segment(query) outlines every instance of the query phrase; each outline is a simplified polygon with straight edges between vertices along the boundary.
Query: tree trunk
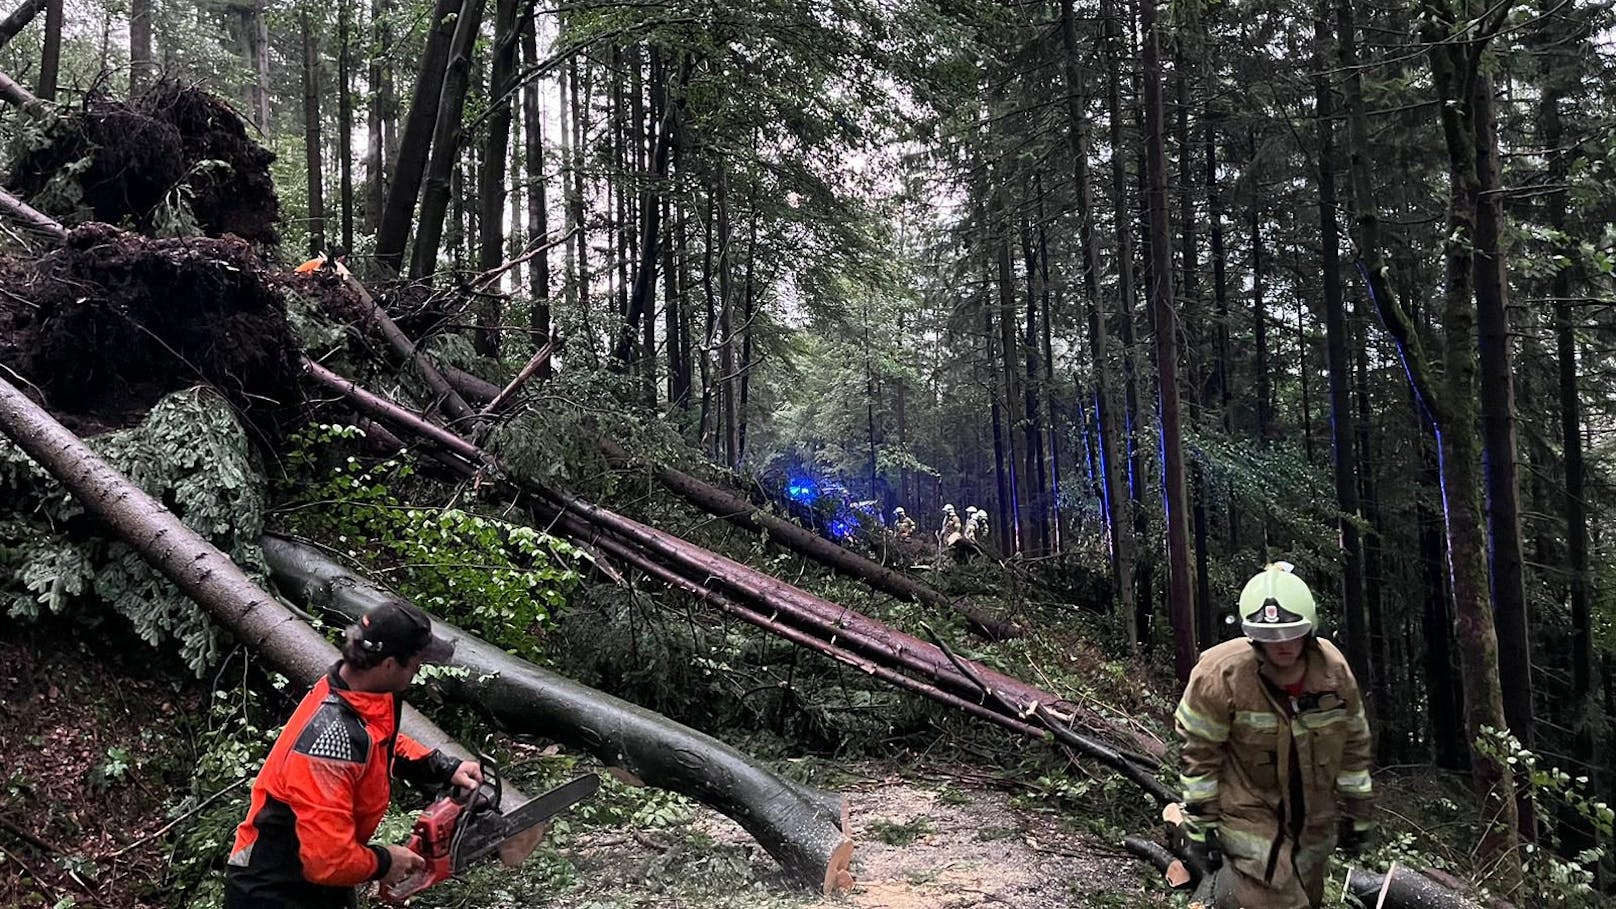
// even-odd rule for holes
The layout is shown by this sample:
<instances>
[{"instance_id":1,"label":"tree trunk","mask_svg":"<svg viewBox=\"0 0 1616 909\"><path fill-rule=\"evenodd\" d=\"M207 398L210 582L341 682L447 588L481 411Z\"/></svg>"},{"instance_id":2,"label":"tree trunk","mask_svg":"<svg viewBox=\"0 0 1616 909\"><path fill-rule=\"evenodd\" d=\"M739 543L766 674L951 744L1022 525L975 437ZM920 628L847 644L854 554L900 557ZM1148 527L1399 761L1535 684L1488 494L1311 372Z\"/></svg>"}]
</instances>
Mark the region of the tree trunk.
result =
<instances>
[{"instance_id":1,"label":"tree trunk","mask_svg":"<svg viewBox=\"0 0 1616 909\"><path fill-rule=\"evenodd\" d=\"M249 58L248 68L253 74L250 96L250 105L253 123L260 136L268 136L271 129L269 75L269 36L265 4L268 0L254 0L244 14Z\"/></svg>"},{"instance_id":2,"label":"tree trunk","mask_svg":"<svg viewBox=\"0 0 1616 909\"><path fill-rule=\"evenodd\" d=\"M1138 627L1132 619L1135 610L1134 571L1134 545L1123 472L1125 446L1119 401L1113 369L1108 320L1099 286L1099 245L1094 232L1094 196L1089 159L1089 125L1082 108L1079 58L1073 0L1061 0L1061 29L1069 140L1074 170L1073 182L1077 200L1082 282L1088 326L1098 425L1101 488L1118 610L1128 628L1130 645L1137 646ZM1119 274L1120 294L1125 301L1131 297L1131 250L1122 247L1116 255ZM1125 225L1119 231L1120 239L1130 236Z\"/></svg>"},{"instance_id":3,"label":"tree trunk","mask_svg":"<svg viewBox=\"0 0 1616 909\"><path fill-rule=\"evenodd\" d=\"M326 251L325 214L323 191L322 130L320 103L320 52L318 39L311 26L308 11L299 11L299 18L303 56L302 74L305 159L308 203L307 220L310 254L318 254Z\"/></svg>"},{"instance_id":4,"label":"tree trunk","mask_svg":"<svg viewBox=\"0 0 1616 909\"><path fill-rule=\"evenodd\" d=\"M995 618L958 599L951 599L934 589L890 568L885 567L754 505L746 499L670 467L654 464L651 475L665 488L708 513L728 520L748 532L765 534L776 543L841 573L863 580L872 587L896 597L964 616L976 632L994 641L1021 636L1022 630L1014 623ZM609 440L601 439L602 449L617 467L630 466L629 454Z\"/></svg>"},{"instance_id":5,"label":"tree trunk","mask_svg":"<svg viewBox=\"0 0 1616 909\"><path fill-rule=\"evenodd\" d=\"M485 0L465 0L456 23L448 54L431 143L431 154L423 185L416 237L411 256L410 277L417 280L430 276L436 271L446 212L450 203L452 178L458 171L457 164L461 147L463 111L471 80L472 54L486 4Z\"/></svg>"},{"instance_id":6,"label":"tree trunk","mask_svg":"<svg viewBox=\"0 0 1616 909\"><path fill-rule=\"evenodd\" d=\"M1333 104L1326 62L1330 44L1329 7L1321 4L1314 22L1315 99L1319 138L1318 208L1325 321L1333 471L1339 513L1337 519L1342 565L1342 612L1344 616L1346 655L1356 677L1368 683L1372 677L1363 585L1363 557L1358 528L1360 522L1354 420L1350 398L1351 367L1347 357L1348 334L1342 288L1337 217L1336 159ZM1370 698L1367 705L1371 720L1379 715L1378 705Z\"/></svg>"},{"instance_id":7,"label":"tree trunk","mask_svg":"<svg viewBox=\"0 0 1616 909\"><path fill-rule=\"evenodd\" d=\"M548 202L543 133L543 118L538 80L532 78L523 87L522 101L527 192L527 226L530 242L547 242L549 231ZM530 329L535 346L543 346L552 336L552 318L550 304L550 270L549 249L547 245L529 267L529 293L532 299ZM538 65L536 26L533 16L527 16L520 24L522 58L524 67L531 68ZM541 379L550 377L552 368L548 361L540 369L539 375Z\"/></svg>"},{"instance_id":8,"label":"tree trunk","mask_svg":"<svg viewBox=\"0 0 1616 909\"><path fill-rule=\"evenodd\" d=\"M1023 395L1017 363L1017 307L1015 301L1015 278L1010 245L1011 226L1001 186L994 191L992 227L996 252L996 277L998 289L997 323L1000 359L994 366L1000 373L1004 390L1004 409L1006 424L1006 453L1009 459L1009 499L1005 506L1008 513L1010 532L1004 539L1005 552L1022 552L1032 545L1029 520L1032 507L1027 467L1026 438L1018 430L1016 415L1021 408ZM996 175L995 179L1003 180L1003 175Z\"/></svg>"},{"instance_id":9,"label":"tree trunk","mask_svg":"<svg viewBox=\"0 0 1616 909\"><path fill-rule=\"evenodd\" d=\"M0 21L0 47L4 46L32 21L49 4L53 3L59 8L61 3L56 0L25 0L22 4Z\"/></svg>"},{"instance_id":10,"label":"tree trunk","mask_svg":"<svg viewBox=\"0 0 1616 909\"><path fill-rule=\"evenodd\" d=\"M471 670L465 677L445 676L436 683L447 696L490 712L504 730L542 735L583 750L639 783L684 794L736 821L776 859L796 883L829 894L847 889L853 881L847 870L854 843L845 835L846 799L778 776L725 743L638 706L520 660L452 626L435 621L439 634L455 642L454 665ZM310 547L267 536L260 542L276 583L302 603L327 608L353 621L394 595Z\"/></svg>"},{"instance_id":11,"label":"tree trunk","mask_svg":"<svg viewBox=\"0 0 1616 909\"><path fill-rule=\"evenodd\" d=\"M353 121L352 80L353 0L338 0L338 82L337 86L338 116L339 200L341 243L345 252L352 252L354 240L353 210L352 143Z\"/></svg>"},{"instance_id":12,"label":"tree trunk","mask_svg":"<svg viewBox=\"0 0 1616 909\"><path fill-rule=\"evenodd\" d=\"M482 0L436 0L409 107L399 138L397 159L391 171L376 240L376 260L383 269L392 272L400 270L418 195L432 145L445 79L451 41L457 22L467 17L471 6L481 7Z\"/></svg>"},{"instance_id":13,"label":"tree trunk","mask_svg":"<svg viewBox=\"0 0 1616 909\"><path fill-rule=\"evenodd\" d=\"M1155 0L1142 0L1140 7L1144 43L1142 60L1145 110L1146 186L1150 219L1150 267L1149 304L1153 317L1159 397L1168 573L1168 604L1175 640L1175 668L1180 681L1186 681L1197 657L1187 518L1188 495L1186 490L1178 386L1178 321L1173 292L1170 238L1166 199L1166 163L1163 142L1163 116L1161 92L1160 38Z\"/></svg>"},{"instance_id":14,"label":"tree trunk","mask_svg":"<svg viewBox=\"0 0 1616 909\"><path fill-rule=\"evenodd\" d=\"M365 226L372 231L380 228L387 189L387 143L385 134L388 112L393 105L393 73L391 67L383 64L391 49L391 29L388 19L392 0L371 0L368 83L370 97L367 106L366 185L366 209Z\"/></svg>"},{"instance_id":15,"label":"tree trunk","mask_svg":"<svg viewBox=\"0 0 1616 909\"><path fill-rule=\"evenodd\" d=\"M100 456L5 380L0 378L0 429L122 540L205 610L245 647L262 656L297 684L311 687L339 657L337 651L322 636L282 607L278 600L257 586L231 559L107 463ZM472 756L423 715L405 705L400 729L426 746L439 748L465 760ZM520 805L526 797L506 783L507 804Z\"/></svg>"},{"instance_id":16,"label":"tree trunk","mask_svg":"<svg viewBox=\"0 0 1616 909\"><path fill-rule=\"evenodd\" d=\"M152 49L153 0L130 0L129 39L130 74L130 97L137 97L155 82L155 68Z\"/></svg>"},{"instance_id":17,"label":"tree trunk","mask_svg":"<svg viewBox=\"0 0 1616 909\"><path fill-rule=\"evenodd\" d=\"M1586 471L1583 447L1583 422L1578 371L1577 323L1571 302L1574 272L1570 264L1560 264L1550 280L1557 365L1558 416L1564 477L1561 508L1566 526L1566 591L1571 617L1570 640L1571 683L1566 708L1559 722L1573 732L1572 754L1581 774L1598 775L1596 760L1598 708L1593 687L1593 640ZM1542 96L1537 110L1538 143L1542 148L1559 150L1548 158L1548 186L1553 187L1543 198L1545 221L1563 238L1570 223L1569 176L1582 151L1562 149L1564 138L1559 104L1572 92L1580 90L1580 66L1575 60L1589 49L1580 27L1575 37L1551 31L1553 51L1542 51ZM1564 854L1572 855L1597 843L1587 818L1577 817L1562 826ZM1558 254L1567 256L1566 263L1577 261L1568 237Z\"/></svg>"},{"instance_id":18,"label":"tree trunk","mask_svg":"<svg viewBox=\"0 0 1616 909\"><path fill-rule=\"evenodd\" d=\"M493 106L487 118L487 140L484 146L479 191L479 269L485 272L497 268L504 260L505 233L503 216L507 191L506 176L520 39L517 20L519 0L495 0L493 55L488 96ZM501 346L501 335L498 329L504 318L501 294L489 293L477 301L475 344L480 355L498 358Z\"/></svg>"},{"instance_id":19,"label":"tree trunk","mask_svg":"<svg viewBox=\"0 0 1616 909\"><path fill-rule=\"evenodd\" d=\"M612 355L620 368L628 367L641 320L654 320L655 285L662 211L661 199L668 176L671 156L673 124L691 66L690 58L686 58L680 63L677 78L662 87L664 95L660 120L652 129L652 173L648 175L648 184L640 196L641 237L638 251L639 257L627 308ZM640 351L640 359L646 363L654 362L655 350Z\"/></svg>"},{"instance_id":20,"label":"tree trunk","mask_svg":"<svg viewBox=\"0 0 1616 909\"><path fill-rule=\"evenodd\" d=\"M58 88L63 21L63 0L47 0L40 70L36 94L42 101L55 102Z\"/></svg>"},{"instance_id":21,"label":"tree trunk","mask_svg":"<svg viewBox=\"0 0 1616 909\"><path fill-rule=\"evenodd\" d=\"M1041 277L1033 244L1031 226L1023 218L1021 226L1024 268L1027 274L1027 311L1022 343L1025 371L1023 377L1023 446L1025 454L1024 471L1027 477L1026 523L1030 531L1023 550L1029 555L1042 555L1048 552L1047 511L1045 501L1048 488L1042 444L1043 438L1039 387L1042 373L1040 362L1041 343L1038 330L1040 300L1042 296Z\"/></svg>"},{"instance_id":22,"label":"tree trunk","mask_svg":"<svg viewBox=\"0 0 1616 909\"><path fill-rule=\"evenodd\" d=\"M1108 734L1120 734L1109 723L1051 693L899 631L742 564L588 502L556 486L515 473L494 456L459 437L305 359L307 376L346 397L362 414L388 423L432 444L461 472L489 471L503 479L541 513L541 519L566 522L571 535L587 544L596 539L638 552L682 578L695 591L711 590L719 596L741 600L770 618L886 666L918 675L952 695L992 700L979 715L996 717L996 722L1025 725L1027 717L1045 716L1068 734L1067 724L1079 720ZM1144 772L1155 768L1160 747L1154 740L1120 731L1146 753L1121 750L1090 738L1081 748L1121 772L1159 798L1171 799L1170 792ZM1057 730L1062 743L1074 744Z\"/></svg>"},{"instance_id":23,"label":"tree trunk","mask_svg":"<svg viewBox=\"0 0 1616 909\"><path fill-rule=\"evenodd\" d=\"M1511 731L1526 749L1535 747L1530 631L1525 597L1513 372L1517 360L1511 353L1507 266L1502 241L1502 182L1491 76L1478 72L1472 87L1476 173L1478 177L1475 236L1472 255L1474 273L1486 517L1492 611L1499 642L1499 673L1511 682L1503 688L1504 713ZM1519 823L1522 836L1535 840L1536 823L1524 769L1517 775Z\"/></svg>"},{"instance_id":24,"label":"tree trunk","mask_svg":"<svg viewBox=\"0 0 1616 909\"><path fill-rule=\"evenodd\" d=\"M1428 361L1410 317L1390 288L1380 249L1378 213L1368 164L1369 133L1357 59L1351 0L1337 0L1338 38L1346 86L1353 150L1352 167L1361 270L1422 405L1429 411L1437 428L1451 579L1465 697L1466 732L1470 742L1480 739L1485 727L1506 728L1498 663L1498 642L1491 614L1481 498L1481 440L1478 434L1476 324L1471 245L1474 240L1479 185L1471 92L1463 85L1472 44L1455 42L1447 11L1432 2L1422 2L1422 35L1428 49L1449 158L1450 178L1445 250L1444 341L1440 353L1441 385L1434 384L1433 370L1439 361ZM1514 779L1497 757L1477 751L1473 756L1471 774L1484 829L1480 854L1500 892L1511 895L1521 883Z\"/></svg>"}]
</instances>

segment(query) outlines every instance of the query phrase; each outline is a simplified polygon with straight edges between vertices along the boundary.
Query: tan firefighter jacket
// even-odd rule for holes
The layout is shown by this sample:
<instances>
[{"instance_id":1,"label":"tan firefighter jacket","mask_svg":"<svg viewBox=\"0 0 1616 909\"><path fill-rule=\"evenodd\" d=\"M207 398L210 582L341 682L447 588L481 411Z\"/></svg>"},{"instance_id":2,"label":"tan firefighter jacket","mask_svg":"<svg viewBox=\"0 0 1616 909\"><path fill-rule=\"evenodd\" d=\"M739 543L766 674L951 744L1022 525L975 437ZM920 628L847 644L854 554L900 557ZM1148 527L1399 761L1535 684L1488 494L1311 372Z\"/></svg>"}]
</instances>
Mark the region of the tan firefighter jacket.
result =
<instances>
[{"instance_id":1,"label":"tan firefighter jacket","mask_svg":"<svg viewBox=\"0 0 1616 909\"><path fill-rule=\"evenodd\" d=\"M1175 713L1175 723L1183 741L1181 778L1184 800L1193 815L1217 826L1224 857L1245 875L1267 883L1286 876L1290 870L1275 868L1282 857L1294 858L1296 874L1306 875L1322 866L1335 846L1337 819L1343 814L1362 828L1372 824L1371 739L1356 681L1340 651L1331 642L1315 639L1305 650L1307 665L1300 696L1294 697L1259 677L1259 654L1243 637L1214 646L1201 655ZM1299 779L1291 781L1293 767Z\"/></svg>"}]
</instances>

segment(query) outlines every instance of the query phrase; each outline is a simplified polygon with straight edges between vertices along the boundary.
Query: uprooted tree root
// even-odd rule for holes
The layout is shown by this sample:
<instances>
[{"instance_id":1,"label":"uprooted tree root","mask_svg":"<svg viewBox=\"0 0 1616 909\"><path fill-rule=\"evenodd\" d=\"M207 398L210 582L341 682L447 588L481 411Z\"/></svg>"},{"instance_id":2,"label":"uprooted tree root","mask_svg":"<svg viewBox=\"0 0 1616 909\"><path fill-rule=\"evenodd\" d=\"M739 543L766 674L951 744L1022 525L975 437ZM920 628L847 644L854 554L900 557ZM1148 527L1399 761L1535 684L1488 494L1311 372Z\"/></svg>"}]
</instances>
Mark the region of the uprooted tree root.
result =
<instances>
[{"instance_id":1,"label":"uprooted tree root","mask_svg":"<svg viewBox=\"0 0 1616 909\"><path fill-rule=\"evenodd\" d=\"M230 233L256 243L273 244L279 240L274 226L280 211L269 169L275 155L250 138L240 117L222 101L197 88L164 81L130 103L92 94L80 108L69 110L47 128L43 143L20 153L8 184L32 205L70 225L93 220L127 225L149 233L166 217L176 217L181 201L188 207L198 229L210 237Z\"/></svg>"},{"instance_id":2,"label":"uprooted tree root","mask_svg":"<svg viewBox=\"0 0 1616 909\"><path fill-rule=\"evenodd\" d=\"M129 425L139 420L163 394L205 381L222 392L251 424L271 438L279 438L298 407L299 344L287 318L285 302L247 243L232 238L153 239L94 222L72 230L63 246L36 260L0 262L6 292L0 295L0 363L15 371L38 392L47 408L82 433Z\"/></svg>"}]
</instances>

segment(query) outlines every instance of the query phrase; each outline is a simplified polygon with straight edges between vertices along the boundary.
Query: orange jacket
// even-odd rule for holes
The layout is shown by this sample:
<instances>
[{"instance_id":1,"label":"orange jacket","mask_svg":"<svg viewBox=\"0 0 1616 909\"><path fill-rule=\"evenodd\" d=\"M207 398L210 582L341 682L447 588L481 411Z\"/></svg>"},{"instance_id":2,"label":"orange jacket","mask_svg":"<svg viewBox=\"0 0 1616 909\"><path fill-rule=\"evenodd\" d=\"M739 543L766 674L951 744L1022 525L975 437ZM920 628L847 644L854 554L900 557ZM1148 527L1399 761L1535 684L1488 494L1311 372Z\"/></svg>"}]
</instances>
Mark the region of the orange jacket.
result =
<instances>
[{"instance_id":1,"label":"orange jacket","mask_svg":"<svg viewBox=\"0 0 1616 909\"><path fill-rule=\"evenodd\" d=\"M227 906L349 905L355 885L384 876L391 858L383 846L367 844L382 819L390 798L390 775L428 787L445 784L459 764L455 758L427 748L397 730L402 703L394 694L353 691L341 680L338 663L306 695L279 736L254 783L248 816L238 827L227 870Z\"/></svg>"},{"instance_id":2,"label":"orange jacket","mask_svg":"<svg viewBox=\"0 0 1616 909\"><path fill-rule=\"evenodd\" d=\"M301 263L294 269L294 273L310 273L315 272L327 266L328 260L324 254ZM330 264L338 274L345 277L349 275L349 271L340 260Z\"/></svg>"}]
</instances>

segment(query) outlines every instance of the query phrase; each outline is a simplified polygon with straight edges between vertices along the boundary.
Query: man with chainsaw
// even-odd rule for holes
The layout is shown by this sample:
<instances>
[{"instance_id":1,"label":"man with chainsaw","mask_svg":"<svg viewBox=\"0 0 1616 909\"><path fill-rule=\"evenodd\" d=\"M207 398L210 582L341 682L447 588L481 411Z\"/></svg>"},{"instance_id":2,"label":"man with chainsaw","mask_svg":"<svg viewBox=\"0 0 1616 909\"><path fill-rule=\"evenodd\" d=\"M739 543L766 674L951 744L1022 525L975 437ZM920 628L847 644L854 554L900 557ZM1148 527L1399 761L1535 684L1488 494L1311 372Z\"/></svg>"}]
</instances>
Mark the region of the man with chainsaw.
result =
<instances>
[{"instance_id":1,"label":"man with chainsaw","mask_svg":"<svg viewBox=\"0 0 1616 909\"><path fill-rule=\"evenodd\" d=\"M392 776L430 789L449 784L473 790L483 782L480 766L425 747L399 730L403 693L423 664L446 662L454 646L433 634L429 616L403 600L389 600L375 607L346 631L341 658L303 699L280 734L255 782L247 818L239 825L226 870L225 909L356 907L358 885L371 881L393 884L423 869L424 859L404 846L369 843L389 803Z\"/></svg>"},{"instance_id":2,"label":"man with chainsaw","mask_svg":"<svg viewBox=\"0 0 1616 909\"><path fill-rule=\"evenodd\" d=\"M1304 909L1321 906L1328 860L1338 845L1350 856L1361 850L1374 827L1370 735L1357 682L1340 650L1317 636L1316 610L1311 591L1282 561L1253 576L1239 595L1239 613L1246 638L1227 641L1202 653L1174 715L1182 741L1183 832L1190 861L1211 873L1211 905L1224 909Z\"/></svg>"}]
</instances>

